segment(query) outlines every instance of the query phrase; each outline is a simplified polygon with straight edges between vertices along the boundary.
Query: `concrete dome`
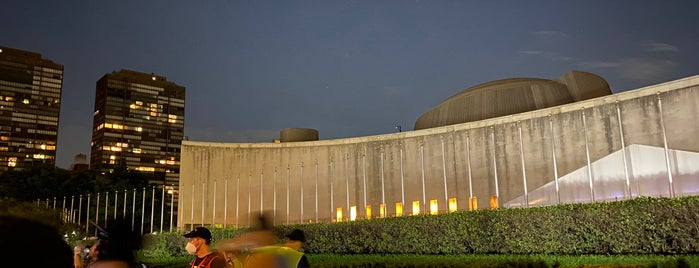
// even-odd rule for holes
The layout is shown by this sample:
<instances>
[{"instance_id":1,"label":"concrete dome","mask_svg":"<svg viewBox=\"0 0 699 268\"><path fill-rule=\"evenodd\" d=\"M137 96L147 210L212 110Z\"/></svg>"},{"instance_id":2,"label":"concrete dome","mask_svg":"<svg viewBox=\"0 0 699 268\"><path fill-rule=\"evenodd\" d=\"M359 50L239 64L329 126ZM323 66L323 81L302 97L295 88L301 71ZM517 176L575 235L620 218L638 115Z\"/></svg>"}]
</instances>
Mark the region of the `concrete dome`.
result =
<instances>
[{"instance_id":1,"label":"concrete dome","mask_svg":"<svg viewBox=\"0 0 699 268\"><path fill-rule=\"evenodd\" d=\"M576 71L571 71L554 80L531 78L515 78L492 81L469 88L454 95L422 115L415 123L414 129L416 130L469 122L476 121L530 111L612 94L608 84L603 78L591 73Z\"/></svg>"}]
</instances>

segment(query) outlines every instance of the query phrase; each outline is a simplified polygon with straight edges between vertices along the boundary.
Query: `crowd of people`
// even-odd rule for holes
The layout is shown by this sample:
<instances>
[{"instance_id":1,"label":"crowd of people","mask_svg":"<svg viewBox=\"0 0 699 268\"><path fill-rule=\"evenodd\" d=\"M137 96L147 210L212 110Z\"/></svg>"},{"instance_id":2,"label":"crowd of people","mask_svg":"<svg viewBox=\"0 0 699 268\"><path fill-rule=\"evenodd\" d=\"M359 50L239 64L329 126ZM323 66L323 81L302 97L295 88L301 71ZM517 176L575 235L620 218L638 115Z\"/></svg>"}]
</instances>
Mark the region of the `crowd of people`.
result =
<instances>
[{"instance_id":1,"label":"crowd of people","mask_svg":"<svg viewBox=\"0 0 699 268\"><path fill-rule=\"evenodd\" d=\"M108 229L98 228L97 242L88 246L75 246L71 259L70 248L56 228L31 220L14 216L0 216L0 256L4 257L6 267L26 267L91 268L145 268L146 265L137 261L135 253L141 246L141 236L131 230L130 224L123 221L113 221L108 224ZM309 268L307 257L300 251L306 241L305 233L299 229L295 229L285 236L284 243L280 243L262 214L256 226L249 232L237 237L218 241L215 249L211 248L212 236L210 230L204 227L197 227L183 235L188 241L183 247L190 254L195 255L188 267L197 268ZM38 259L35 254L38 249L42 254Z\"/></svg>"}]
</instances>

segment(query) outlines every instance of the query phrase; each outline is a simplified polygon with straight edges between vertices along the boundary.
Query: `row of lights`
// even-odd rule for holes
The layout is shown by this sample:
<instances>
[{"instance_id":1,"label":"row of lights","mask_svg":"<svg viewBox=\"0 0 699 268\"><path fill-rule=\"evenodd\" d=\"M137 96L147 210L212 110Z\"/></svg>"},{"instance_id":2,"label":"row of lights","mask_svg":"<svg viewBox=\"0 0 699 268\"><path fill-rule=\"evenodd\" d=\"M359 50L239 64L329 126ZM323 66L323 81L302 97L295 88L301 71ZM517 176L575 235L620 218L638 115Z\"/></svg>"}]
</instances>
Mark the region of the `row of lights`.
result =
<instances>
[{"instance_id":1,"label":"row of lights","mask_svg":"<svg viewBox=\"0 0 699 268\"><path fill-rule=\"evenodd\" d=\"M439 208L438 201L433 199L429 203L429 215L435 215L439 213L438 206ZM457 202L456 198L448 198L448 212L454 212L458 210ZM412 215L419 215L421 210L420 201L412 201ZM395 204L395 213L396 217L403 216L403 205L400 201ZM355 221L357 217L357 207L351 205L349 219L351 221ZM471 197L469 201L469 210L477 210L477 197ZM343 218L343 210L341 206L336 209L336 216L337 222L341 222ZM386 208L385 204L379 204L379 217L382 218L386 217ZM372 209L371 205L367 205L365 210L366 212L366 219L371 219L372 215ZM497 196L491 196L491 207L497 208Z\"/></svg>"}]
</instances>

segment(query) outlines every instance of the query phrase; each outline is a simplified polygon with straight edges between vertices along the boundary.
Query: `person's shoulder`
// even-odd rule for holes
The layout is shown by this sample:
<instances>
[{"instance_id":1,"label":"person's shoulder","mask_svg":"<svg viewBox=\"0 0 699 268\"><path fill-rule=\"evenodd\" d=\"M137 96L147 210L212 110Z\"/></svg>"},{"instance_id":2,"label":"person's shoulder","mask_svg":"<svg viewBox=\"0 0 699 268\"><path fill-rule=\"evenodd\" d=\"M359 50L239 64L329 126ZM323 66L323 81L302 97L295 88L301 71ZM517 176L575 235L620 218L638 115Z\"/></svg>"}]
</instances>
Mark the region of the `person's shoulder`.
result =
<instances>
[{"instance_id":1,"label":"person's shoulder","mask_svg":"<svg viewBox=\"0 0 699 268\"><path fill-rule=\"evenodd\" d=\"M223 256L219 254L216 254L213 258L210 265L211 268L224 268L228 267L228 264Z\"/></svg>"}]
</instances>

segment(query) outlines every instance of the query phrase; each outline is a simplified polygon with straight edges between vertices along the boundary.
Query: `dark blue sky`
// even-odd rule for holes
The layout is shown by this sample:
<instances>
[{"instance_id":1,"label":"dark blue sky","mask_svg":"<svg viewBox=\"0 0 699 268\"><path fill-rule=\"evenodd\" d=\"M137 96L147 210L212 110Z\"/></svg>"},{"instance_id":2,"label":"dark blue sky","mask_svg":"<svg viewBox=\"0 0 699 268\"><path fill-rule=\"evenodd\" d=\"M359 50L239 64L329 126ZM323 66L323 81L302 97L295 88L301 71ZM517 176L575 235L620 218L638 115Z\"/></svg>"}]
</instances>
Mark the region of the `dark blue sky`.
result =
<instances>
[{"instance_id":1,"label":"dark blue sky","mask_svg":"<svg viewBox=\"0 0 699 268\"><path fill-rule=\"evenodd\" d=\"M95 89L95 81L112 70L127 69L159 74L187 88L185 131L190 140L244 142L278 139L279 130L289 127L305 127L319 129L321 140L395 132L395 124L409 131L420 114L461 90L491 80L514 77L554 78L572 69L595 73L607 79L614 93L699 74L699 31L696 16L699 12L699 1L518 1L375 1L19 1L4 1L0 10L0 44L41 53L45 57L65 66L57 162L60 167L69 167L75 153L89 154Z\"/></svg>"}]
</instances>

